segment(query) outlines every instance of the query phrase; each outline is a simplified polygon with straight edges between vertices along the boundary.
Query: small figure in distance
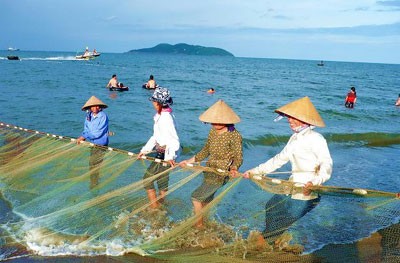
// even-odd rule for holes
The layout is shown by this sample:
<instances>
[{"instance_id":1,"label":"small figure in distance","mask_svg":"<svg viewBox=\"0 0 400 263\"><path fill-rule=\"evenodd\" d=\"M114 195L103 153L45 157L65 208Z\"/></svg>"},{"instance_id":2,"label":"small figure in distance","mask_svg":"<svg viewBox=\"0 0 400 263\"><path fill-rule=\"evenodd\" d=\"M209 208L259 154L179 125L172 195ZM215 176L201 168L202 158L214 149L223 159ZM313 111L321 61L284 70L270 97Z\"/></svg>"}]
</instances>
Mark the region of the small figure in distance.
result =
<instances>
[{"instance_id":1,"label":"small figure in distance","mask_svg":"<svg viewBox=\"0 0 400 263\"><path fill-rule=\"evenodd\" d=\"M395 106L400 106L400 93L395 104Z\"/></svg>"},{"instance_id":2,"label":"small figure in distance","mask_svg":"<svg viewBox=\"0 0 400 263\"><path fill-rule=\"evenodd\" d=\"M148 82L146 84L146 88L149 89L155 89L157 85L153 75L150 75Z\"/></svg>"},{"instance_id":3,"label":"small figure in distance","mask_svg":"<svg viewBox=\"0 0 400 263\"><path fill-rule=\"evenodd\" d=\"M207 92L207 93L212 94L216 93L215 92L215 89L214 88L210 88Z\"/></svg>"},{"instance_id":4,"label":"small figure in distance","mask_svg":"<svg viewBox=\"0 0 400 263\"><path fill-rule=\"evenodd\" d=\"M116 74L113 74L111 79L109 81L106 87L109 88L115 88L119 87L119 84Z\"/></svg>"},{"instance_id":5,"label":"small figure in distance","mask_svg":"<svg viewBox=\"0 0 400 263\"><path fill-rule=\"evenodd\" d=\"M357 98L356 93L355 87L353 86L352 86L345 99L345 107L348 108L353 108L355 103L356 103Z\"/></svg>"}]
</instances>

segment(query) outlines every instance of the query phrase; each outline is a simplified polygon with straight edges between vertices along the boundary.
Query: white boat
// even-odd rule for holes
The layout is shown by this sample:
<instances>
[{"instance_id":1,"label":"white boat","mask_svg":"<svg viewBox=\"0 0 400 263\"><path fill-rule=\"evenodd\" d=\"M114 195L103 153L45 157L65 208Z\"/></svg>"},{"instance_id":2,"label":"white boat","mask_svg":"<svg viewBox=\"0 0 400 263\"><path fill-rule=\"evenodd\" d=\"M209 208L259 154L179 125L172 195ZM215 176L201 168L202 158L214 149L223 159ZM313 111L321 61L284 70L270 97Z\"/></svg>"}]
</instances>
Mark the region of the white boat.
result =
<instances>
[{"instance_id":1,"label":"white boat","mask_svg":"<svg viewBox=\"0 0 400 263\"><path fill-rule=\"evenodd\" d=\"M100 56L100 52L99 54L96 50L91 51L93 52L88 51L88 49L86 49L86 50L83 54L79 55L77 55L74 57L78 60L86 60L93 59L99 56Z\"/></svg>"},{"instance_id":2,"label":"white boat","mask_svg":"<svg viewBox=\"0 0 400 263\"><path fill-rule=\"evenodd\" d=\"M10 47L9 46L8 51L18 51L21 49Z\"/></svg>"}]
</instances>

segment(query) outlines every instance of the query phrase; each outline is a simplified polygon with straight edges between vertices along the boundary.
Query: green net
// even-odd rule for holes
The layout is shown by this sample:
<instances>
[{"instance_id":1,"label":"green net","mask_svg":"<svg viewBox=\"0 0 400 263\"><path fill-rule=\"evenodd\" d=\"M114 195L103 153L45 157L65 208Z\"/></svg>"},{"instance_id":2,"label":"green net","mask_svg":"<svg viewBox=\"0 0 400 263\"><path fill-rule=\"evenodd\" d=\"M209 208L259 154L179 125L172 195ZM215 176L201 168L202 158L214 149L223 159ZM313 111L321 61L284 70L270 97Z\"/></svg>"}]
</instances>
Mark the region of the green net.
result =
<instances>
[{"instance_id":1,"label":"green net","mask_svg":"<svg viewBox=\"0 0 400 263\"><path fill-rule=\"evenodd\" d=\"M137 154L118 149L97 146L89 143L77 144L74 139L30 130L2 123L0 127L0 157L1 225L0 251L3 259L29 254L48 256L65 255L109 255L118 256L132 254L155 260L189 262L241 262L245 261L286 262L400 262L400 201L399 194L372 190L321 186L312 189L320 195L319 205L304 216L287 215L286 206L301 207L305 203L292 203L291 195L302 191L302 187L285 180L254 175L251 181L240 178L233 178L217 192L213 201L206 206L200 216L193 213L191 194L202 182L202 172L211 170L200 165L186 168L170 167L162 173L143 179L147 167L153 162L164 164L155 158L137 159ZM159 210L151 208L143 185L163 175L169 172L169 185L166 198ZM207 218L204 229L195 229L194 225L199 216ZM223 176L225 171L212 171ZM275 212L274 220L268 217Z\"/></svg>"}]
</instances>

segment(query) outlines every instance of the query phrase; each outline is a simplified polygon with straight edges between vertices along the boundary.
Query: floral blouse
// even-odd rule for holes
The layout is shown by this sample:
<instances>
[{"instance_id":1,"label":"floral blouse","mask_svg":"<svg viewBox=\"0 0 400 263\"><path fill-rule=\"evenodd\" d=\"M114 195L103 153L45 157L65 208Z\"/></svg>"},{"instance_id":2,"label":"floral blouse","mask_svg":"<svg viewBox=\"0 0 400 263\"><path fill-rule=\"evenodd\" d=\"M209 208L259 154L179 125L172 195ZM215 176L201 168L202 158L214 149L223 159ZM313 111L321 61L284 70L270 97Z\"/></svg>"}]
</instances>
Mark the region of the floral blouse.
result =
<instances>
[{"instance_id":1,"label":"floral blouse","mask_svg":"<svg viewBox=\"0 0 400 263\"><path fill-rule=\"evenodd\" d=\"M237 130L230 132L228 131L221 134L218 134L216 130L212 128L209 133L207 141L203 148L195 156L195 161L198 162L203 160L207 158L206 166L227 171L233 168L237 169L241 166L243 161L242 144L242 138L240 134Z\"/></svg>"}]
</instances>

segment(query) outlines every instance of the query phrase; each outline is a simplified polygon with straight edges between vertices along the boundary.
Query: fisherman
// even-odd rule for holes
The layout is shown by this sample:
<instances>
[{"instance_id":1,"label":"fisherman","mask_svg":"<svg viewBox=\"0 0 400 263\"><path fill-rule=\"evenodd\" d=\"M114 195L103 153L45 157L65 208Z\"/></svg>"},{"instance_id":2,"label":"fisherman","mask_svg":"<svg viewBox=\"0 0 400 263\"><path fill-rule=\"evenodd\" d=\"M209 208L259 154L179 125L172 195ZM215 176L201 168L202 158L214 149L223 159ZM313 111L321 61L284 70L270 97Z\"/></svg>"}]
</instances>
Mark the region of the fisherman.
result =
<instances>
[{"instance_id":1,"label":"fisherman","mask_svg":"<svg viewBox=\"0 0 400 263\"><path fill-rule=\"evenodd\" d=\"M149 139L145 145L140 151L138 158L139 159L155 150L156 154L155 158L166 162L163 163L159 162L152 162L146 171L143 178L147 182L143 185L146 190L150 204L150 207L155 209L160 207L164 200L168 191L169 173L165 171L174 165L180 149L180 141L176 129L175 118L172 112L171 106L173 102L170 92L167 88L160 87L155 89L154 93L149 99L152 103L156 113L154 116L153 134ZM158 196L154 185L156 181L159 192ZM148 180L158 174L162 174L150 181Z\"/></svg>"},{"instance_id":2,"label":"fisherman","mask_svg":"<svg viewBox=\"0 0 400 263\"><path fill-rule=\"evenodd\" d=\"M242 147L242 136L235 128L234 124L240 122L240 118L223 100L219 100L202 114L199 118L202 122L210 123L212 127L209 133L208 138L204 146L196 155L189 159L181 162L180 166L184 167L188 164L201 161L207 158L206 166L218 170L227 171L229 175L223 175L210 171L204 172L203 182L192 194L192 201L195 214L198 218L195 225L199 229L204 228L203 210L214 198L215 193L224 185L229 181L229 176L235 177L238 176L238 170L241 165L243 160Z\"/></svg>"},{"instance_id":3,"label":"fisherman","mask_svg":"<svg viewBox=\"0 0 400 263\"><path fill-rule=\"evenodd\" d=\"M322 135L314 131L315 126L322 127L326 126L312 103L308 97L304 97L279 108L275 110L279 115L276 120L286 117L293 133L283 150L272 158L256 167L245 172L242 177L248 178L255 175L262 175L270 173L281 167L290 161L292 168L292 174L288 180L297 185L303 186L303 192L293 193L289 196L276 194L266 203L266 226L264 237L269 238L275 237L283 233L288 227L315 207L320 202L320 197L318 194L311 192L310 188L315 185L320 185L330 179L332 171L332 159L326 141Z\"/></svg>"},{"instance_id":4,"label":"fisherman","mask_svg":"<svg viewBox=\"0 0 400 263\"><path fill-rule=\"evenodd\" d=\"M82 108L82 111L86 111L86 117L84 123L84 129L81 136L76 139L78 144L84 141L88 141L101 146L108 146L109 142L109 136L108 117L103 110L108 107L108 106L95 96L92 96L85 104ZM94 146L91 149L91 153L89 161L90 169L90 180L91 182L90 187L91 189L98 184L99 176L99 165L102 163L105 152L105 148Z\"/></svg>"}]
</instances>

